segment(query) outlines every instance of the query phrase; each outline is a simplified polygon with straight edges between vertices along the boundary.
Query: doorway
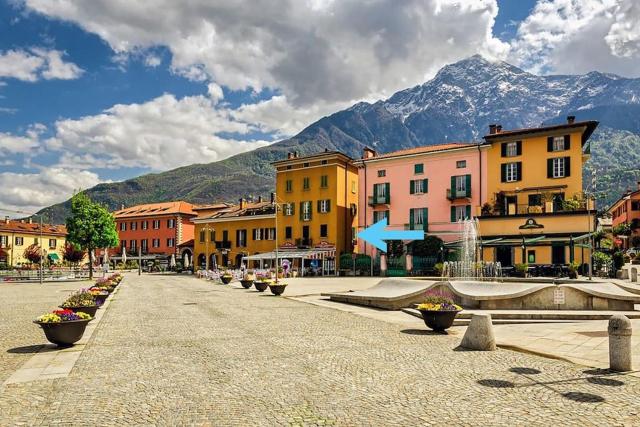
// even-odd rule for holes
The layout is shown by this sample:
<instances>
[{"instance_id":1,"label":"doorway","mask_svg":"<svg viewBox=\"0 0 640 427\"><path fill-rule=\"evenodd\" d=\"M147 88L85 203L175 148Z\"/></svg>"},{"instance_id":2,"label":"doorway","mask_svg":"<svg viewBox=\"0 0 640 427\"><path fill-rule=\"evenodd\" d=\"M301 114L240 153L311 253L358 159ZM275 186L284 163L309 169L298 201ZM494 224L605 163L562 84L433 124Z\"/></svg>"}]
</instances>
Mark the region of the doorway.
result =
<instances>
[{"instance_id":1,"label":"doorway","mask_svg":"<svg viewBox=\"0 0 640 427\"><path fill-rule=\"evenodd\" d=\"M512 247L508 246L500 246L496 248L496 261L500 263L502 267L509 267L513 265L512 256Z\"/></svg>"},{"instance_id":2,"label":"doorway","mask_svg":"<svg viewBox=\"0 0 640 427\"><path fill-rule=\"evenodd\" d=\"M566 262L565 246L563 245L553 245L552 248L552 264L565 264Z\"/></svg>"}]
</instances>

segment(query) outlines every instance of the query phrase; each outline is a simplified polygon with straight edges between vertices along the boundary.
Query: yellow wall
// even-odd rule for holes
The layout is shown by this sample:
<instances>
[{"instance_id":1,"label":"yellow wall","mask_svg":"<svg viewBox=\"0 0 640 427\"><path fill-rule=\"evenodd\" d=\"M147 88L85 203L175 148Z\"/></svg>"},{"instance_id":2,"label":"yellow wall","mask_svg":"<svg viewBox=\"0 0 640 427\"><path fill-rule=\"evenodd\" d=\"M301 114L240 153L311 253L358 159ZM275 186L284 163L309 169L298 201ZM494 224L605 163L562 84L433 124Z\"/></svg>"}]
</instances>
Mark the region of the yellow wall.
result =
<instances>
[{"instance_id":1,"label":"yellow wall","mask_svg":"<svg viewBox=\"0 0 640 427\"><path fill-rule=\"evenodd\" d=\"M205 223L200 223L196 222L195 227L193 264L199 267L198 261L201 254L207 253L207 242L208 244L208 255L216 254L218 265L222 268L222 255L221 250L215 249L215 242L210 242L210 233L205 231L205 242L200 242L200 231L207 228L215 231L215 239L222 242L224 230L228 230L228 239L231 243L227 256L232 266L236 266L236 259L237 255L251 255L275 250L275 240L254 240L252 230L256 228L275 228L275 216L266 217L239 217L229 221L229 218L215 220ZM246 247L238 247L236 243L236 230L247 229ZM253 264L248 267L256 267Z\"/></svg>"},{"instance_id":2,"label":"yellow wall","mask_svg":"<svg viewBox=\"0 0 640 427\"><path fill-rule=\"evenodd\" d=\"M326 156L315 156L310 159L300 158L292 159L276 165L277 172L276 181L276 193L278 203L293 203L295 207L294 215L288 216L284 214L284 209L278 212L278 236L280 245L285 243L296 244L296 239L303 238L303 226L309 226L309 236L314 246L324 241L335 245L337 258L343 252L351 253L353 249L352 242L352 228L357 227L357 212L353 216L350 210L351 203L357 205L357 199L358 179L357 170L346 158L329 152ZM312 215L310 221L302 221L300 215L300 203L306 201L312 201ZM317 208L317 201L330 199L330 213L320 213ZM327 237L320 237L321 224L327 224ZM285 239L286 227L292 227L292 234L291 239ZM328 178L326 189L321 187L321 178L325 174ZM309 179L309 190L303 189L303 181L305 177ZM286 180L292 180L292 191L286 191ZM307 162L309 163L308 168L302 165ZM322 164L323 160L327 160L327 164ZM291 169L286 169L287 165L291 165Z\"/></svg>"},{"instance_id":3,"label":"yellow wall","mask_svg":"<svg viewBox=\"0 0 640 427\"><path fill-rule=\"evenodd\" d=\"M535 246L531 245L526 247L527 255L530 250L535 250L535 264L552 264L552 250L550 246ZM577 262L581 264L589 264L590 250L587 248L582 249L581 247L574 247L574 262ZM483 250L483 261L490 262L496 260L496 247L485 247ZM522 263L522 250L521 246L515 246L513 249L513 265ZM570 261L570 249L567 244L565 247L565 259L568 264Z\"/></svg>"},{"instance_id":4,"label":"yellow wall","mask_svg":"<svg viewBox=\"0 0 640 427\"><path fill-rule=\"evenodd\" d=\"M38 235L19 233L4 232L0 231L0 235L4 236L8 236L8 243L11 248L5 251L8 252L8 264L14 266L31 263L27 259L23 257L24 250L36 242L40 239L39 233ZM55 253L58 255L59 261L58 262L62 261L66 238L63 236L57 235L49 235L43 233L42 241L43 247L47 254ZM23 237L23 244L19 246L15 244L16 240L16 237ZM49 239L56 239L55 247L49 247Z\"/></svg>"},{"instance_id":5,"label":"yellow wall","mask_svg":"<svg viewBox=\"0 0 640 427\"><path fill-rule=\"evenodd\" d=\"M589 223L593 224L594 218L594 213L592 212L588 215L584 212L571 213L567 212L547 215L543 214L535 215L501 216L481 218L480 220L482 236L499 236L522 235L528 238L544 235L558 233L584 234L589 231ZM536 222L545 227L538 229L519 229L530 217L534 218ZM591 231L595 230L591 225Z\"/></svg>"}]
</instances>

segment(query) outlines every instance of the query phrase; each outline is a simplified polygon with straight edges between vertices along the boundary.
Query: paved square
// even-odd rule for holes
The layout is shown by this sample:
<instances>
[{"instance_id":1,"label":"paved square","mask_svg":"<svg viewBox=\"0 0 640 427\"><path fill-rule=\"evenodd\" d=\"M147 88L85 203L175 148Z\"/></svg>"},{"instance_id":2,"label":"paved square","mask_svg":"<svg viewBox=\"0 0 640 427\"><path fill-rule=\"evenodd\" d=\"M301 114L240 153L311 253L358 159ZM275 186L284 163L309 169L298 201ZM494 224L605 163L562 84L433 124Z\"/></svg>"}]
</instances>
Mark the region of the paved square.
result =
<instances>
[{"instance_id":1,"label":"paved square","mask_svg":"<svg viewBox=\"0 0 640 427\"><path fill-rule=\"evenodd\" d=\"M611 375L564 362L504 350L488 353L456 351L460 336L433 335L420 328L382 321L289 299L218 285L189 277L128 275L68 377L0 386L0 425L92 424L97 425L390 425L424 424L453 425L634 425L640 422L640 378L625 375ZM0 297L11 309L0 313L1 330L0 377L3 381L33 356L13 349L45 342L40 330L29 322L39 313L52 308L65 297L61 291L79 286L66 284L40 288L35 285L0 285Z\"/></svg>"}]
</instances>

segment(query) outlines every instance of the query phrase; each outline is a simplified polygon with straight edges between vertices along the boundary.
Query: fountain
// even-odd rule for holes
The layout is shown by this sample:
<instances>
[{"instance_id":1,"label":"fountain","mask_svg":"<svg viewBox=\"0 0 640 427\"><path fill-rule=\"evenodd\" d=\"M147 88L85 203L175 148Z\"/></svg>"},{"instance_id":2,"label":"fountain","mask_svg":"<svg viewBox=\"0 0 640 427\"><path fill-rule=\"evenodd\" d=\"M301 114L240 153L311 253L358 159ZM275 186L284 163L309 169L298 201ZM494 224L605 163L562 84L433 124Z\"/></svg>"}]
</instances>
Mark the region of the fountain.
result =
<instances>
[{"instance_id":1,"label":"fountain","mask_svg":"<svg viewBox=\"0 0 640 427\"><path fill-rule=\"evenodd\" d=\"M443 266L442 277L447 278L473 278L477 279L502 277L502 270L499 262L486 262L478 260L479 249L478 228L477 219L468 219L459 222L462 230L462 237L459 260L444 262Z\"/></svg>"}]
</instances>

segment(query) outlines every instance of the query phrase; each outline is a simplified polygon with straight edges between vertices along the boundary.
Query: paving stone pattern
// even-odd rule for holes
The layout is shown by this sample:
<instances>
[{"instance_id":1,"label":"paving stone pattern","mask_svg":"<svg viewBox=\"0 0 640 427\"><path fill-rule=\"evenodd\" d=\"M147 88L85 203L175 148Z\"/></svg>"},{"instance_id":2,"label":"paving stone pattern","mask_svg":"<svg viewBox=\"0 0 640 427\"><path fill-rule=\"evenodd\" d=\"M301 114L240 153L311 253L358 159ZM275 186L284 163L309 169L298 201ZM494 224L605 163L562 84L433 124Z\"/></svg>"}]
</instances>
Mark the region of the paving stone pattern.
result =
<instances>
[{"instance_id":1,"label":"paving stone pattern","mask_svg":"<svg viewBox=\"0 0 640 427\"><path fill-rule=\"evenodd\" d=\"M138 425L448 425L633 425L640 424L640 378L611 374L541 357L503 350L483 353L455 350L461 337L437 335L336 310L185 277L128 275L69 377L0 387L0 425L53 425L57 424ZM27 330L22 319L7 319L16 330ZM33 335L23 338L26 345L34 342ZM2 341L1 345L20 345Z\"/></svg>"}]
</instances>

